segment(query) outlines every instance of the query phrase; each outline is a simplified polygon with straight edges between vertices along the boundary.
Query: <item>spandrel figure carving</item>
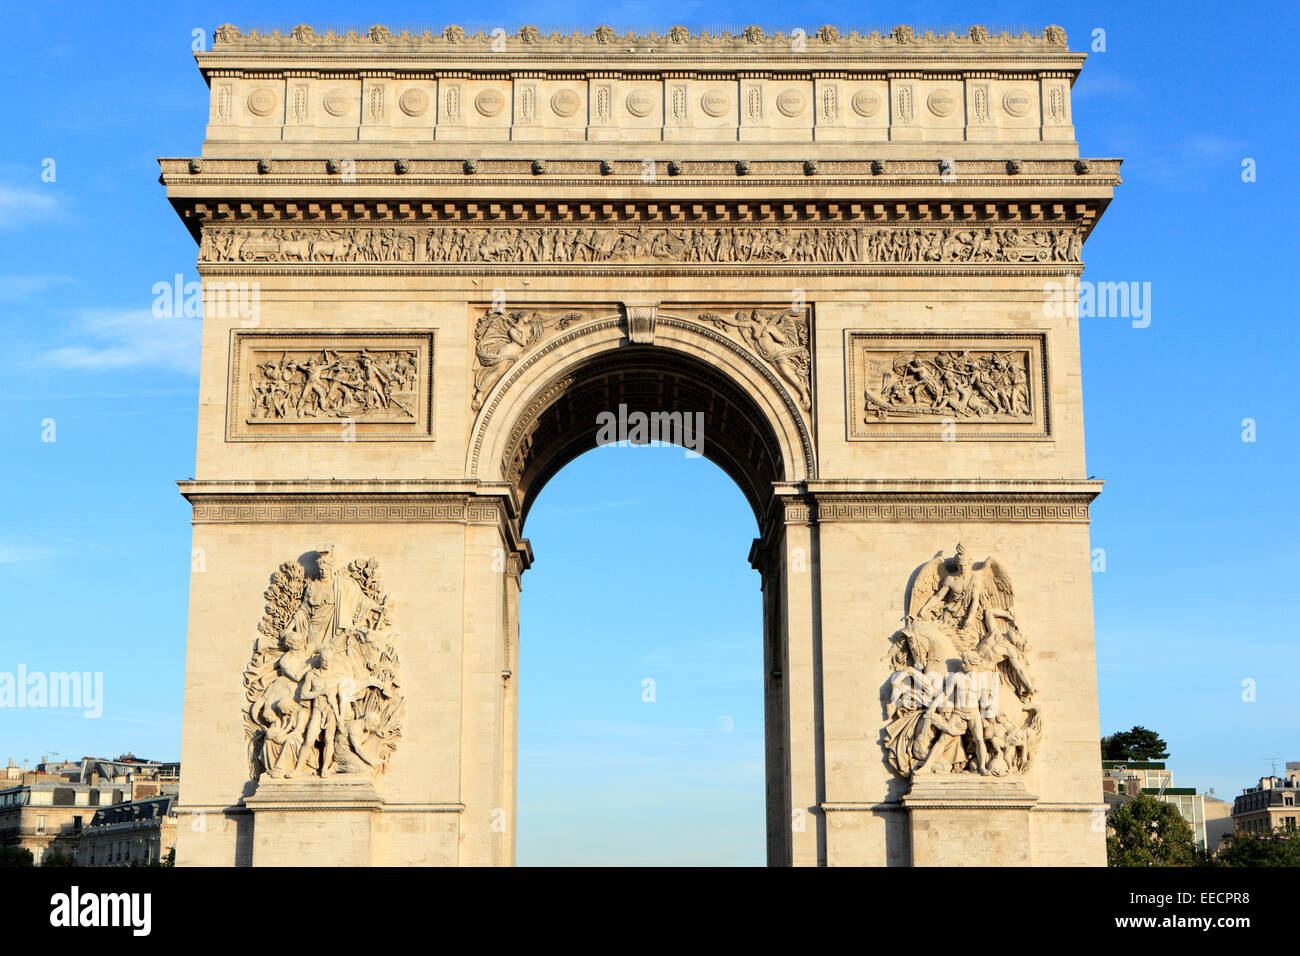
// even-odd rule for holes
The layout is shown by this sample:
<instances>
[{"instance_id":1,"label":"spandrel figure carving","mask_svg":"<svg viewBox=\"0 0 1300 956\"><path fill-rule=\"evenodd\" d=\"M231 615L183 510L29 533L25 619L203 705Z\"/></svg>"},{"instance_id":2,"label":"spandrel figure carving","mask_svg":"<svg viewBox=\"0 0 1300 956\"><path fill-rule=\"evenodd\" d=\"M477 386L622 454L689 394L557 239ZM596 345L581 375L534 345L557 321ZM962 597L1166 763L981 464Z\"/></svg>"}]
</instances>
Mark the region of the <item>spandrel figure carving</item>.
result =
<instances>
[{"instance_id":1,"label":"spandrel figure carving","mask_svg":"<svg viewBox=\"0 0 1300 956\"><path fill-rule=\"evenodd\" d=\"M555 316L546 316L536 311L497 312L489 310L480 317L475 328L475 340L474 395L471 402L472 410L479 411L487 395L519 358L541 341L546 331L552 328L563 329L583 317L581 313L571 312Z\"/></svg>"},{"instance_id":2,"label":"spandrel figure carving","mask_svg":"<svg viewBox=\"0 0 1300 956\"><path fill-rule=\"evenodd\" d=\"M744 341L763 359L775 368L783 379L795 390L802 408L806 411L811 410L811 402L809 332L806 312L791 310L773 310L755 309L750 311L737 311L734 318L712 313L700 314L699 319L720 328L736 329Z\"/></svg>"},{"instance_id":3,"label":"spandrel figure carving","mask_svg":"<svg viewBox=\"0 0 1300 956\"><path fill-rule=\"evenodd\" d=\"M902 777L930 773L972 773L997 776L1028 773L1042 736L1042 709L1028 667L1029 642L1020 633L1013 606L1014 596L1007 571L991 556L976 568L969 563L961 543L952 558L937 557L919 570L909 592L905 625L895 635L888 657L893 668L883 741L887 765Z\"/></svg>"},{"instance_id":4,"label":"spandrel figure carving","mask_svg":"<svg viewBox=\"0 0 1300 956\"><path fill-rule=\"evenodd\" d=\"M398 656L388 629L391 604L383 593L375 561L353 561L345 570L336 569L331 547L317 551L316 574L309 578L299 562L286 562L274 575L266 596L268 602L253 656L244 674L246 694L245 726L250 749L250 769L253 776L281 777L383 772L400 736L404 705L398 678Z\"/></svg>"}]
</instances>

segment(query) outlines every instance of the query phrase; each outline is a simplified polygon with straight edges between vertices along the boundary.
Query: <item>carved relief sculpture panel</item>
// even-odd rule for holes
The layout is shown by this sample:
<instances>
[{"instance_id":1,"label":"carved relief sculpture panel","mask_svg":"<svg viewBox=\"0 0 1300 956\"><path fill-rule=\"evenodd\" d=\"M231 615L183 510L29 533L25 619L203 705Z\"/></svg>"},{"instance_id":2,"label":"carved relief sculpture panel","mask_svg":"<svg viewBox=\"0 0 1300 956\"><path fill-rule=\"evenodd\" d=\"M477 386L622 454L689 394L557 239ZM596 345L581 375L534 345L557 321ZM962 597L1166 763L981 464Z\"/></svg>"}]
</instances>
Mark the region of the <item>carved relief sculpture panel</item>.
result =
<instances>
[{"instance_id":1,"label":"carved relief sculpture panel","mask_svg":"<svg viewBox=\"0 0 1300 956\"><path fill-rule=\"evenodd\" d=\"M286 331L248 332L232 331L227 417L227 440L368 440L431 439L433 333L370 331L308 332Z\"/></svg>"},{"instance_id":2,"label":"carved relief sculpture panel","mask_svg":"<svg viewBox=\"0 0 1300 956\"><path fill-rule=\"evenodd\" d=\"M562 225L490 226L467 225L356 227L211 226L204 229L199 262L215 264L324 263L378 264L447 263L487 264L500 263L567 264L598 263L690 264L797 263L1028 265L1080 262L1083 234L1081 226L1037 227L980 226L872 227L833 225L800 226L595 224L575 223Z\"/></svg>"},{"instance_id":3,"label":"carved relief sculpture panel","mask_svg":"<svg viewBox=\"0 0 1300 956\"><path fill-rule=\"evenodd\" d=\"M896 774L914 779L929 774L1023 775L1030 770L1043 736L1043 718L1028 664L1030 645L1015 619L1013 588L1006 570L991 556L975 568L959 542L952 558L937 556L918 570L908 593L906 624L892 637L893 647L887 656L892 667L882 740L886 763Z\"/></svg>"},{"instance_id":4,"label":"carved relief sculpture panel","mask_svg":"<svg viewBox=\"0 0 1300 956\"><path fill-rule=\"evenodd\" d=\"M356 559L344 568L336 568L333 547L326 546L299 559L285 562L273 575L265 596L267 603L252 656L244 675L246 705L244 719L252 778L329 777L336 773L374 776L384 772L400 737L405 704L398 675L399 661L389 623L392 606L382 588L377 561Z\"/></svg>"},{"instance_id":5,"label":"carved relief sculpture panel","mask_svg":"<svg viewBox=\"0 0 1300 956\"><path fill-rule=\"evenodd\" d=\"M848 438L852 440L988 440L1049 438L1050 434L1045 336L1040 333L987 332L978 334L940 331L896 332L848 331L845 342Z\"/></svg>"}]
</instances>

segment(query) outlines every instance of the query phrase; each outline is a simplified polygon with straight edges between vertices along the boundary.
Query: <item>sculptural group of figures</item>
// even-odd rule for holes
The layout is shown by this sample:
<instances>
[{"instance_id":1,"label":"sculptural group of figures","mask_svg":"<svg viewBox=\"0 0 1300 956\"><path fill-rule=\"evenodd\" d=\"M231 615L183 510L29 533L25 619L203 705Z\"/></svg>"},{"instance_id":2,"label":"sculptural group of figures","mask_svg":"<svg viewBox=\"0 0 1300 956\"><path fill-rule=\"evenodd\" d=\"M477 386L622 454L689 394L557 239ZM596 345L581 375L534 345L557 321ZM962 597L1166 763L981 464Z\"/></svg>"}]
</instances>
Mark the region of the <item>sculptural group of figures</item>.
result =
<instances>
[{"instance_id":1,"label":"sculptural group of figures","mask_svg":"<svg viewBox=\"0 0 1300 956\"><path fill-rule=\"evenodd\" d=\"M639 224L634 227L608 227L486 228L444 227L433 229L426 240L427 260L434 262L505 262L538 263L649 261L701 262L856 262L858 257L856 230L848 228L795 229L788 227L668 227Z\"/></svg>"},{"instance_id":2,"label":"sculptural group of figures","mask_svg":"<svg viewBox=\"0 0 1300 956\"><path fill-rule=\"evenodd\" d=\"M808 318L805 311L773 309L755 309L735 312L733 317L706 312L699 315L699 321L723 330L732 330L761 358L772 366L792 390L805 410L811 410L811 365ZM475 331L474 395L471 405L475 411L481 409L487 395L519 358L542 340L549 329L563 329L585 317L579 311L547 316L539 311L487 311L477 321Z\"/></svg>"},{"instance_id":3,"label":"sculptural group of figures","mask_svg":"<svg viewBox=\"0 0 1300 956\"><path fill-rule=\"evenodd\" d=\"M247 704L244 715L253 777L329 776L335 773L372 773L383 769L400 736L404 704L398 681L398 659L391 634L387 634L389 604L382 591L375 561L354 561L344 570L335 570L332 548L318 551L316 574L309 579L299 562L286 562L273 576L255 650L244 676Z\"/></svg>"},{"instance_id":4,"label":"sculptural group of figures","mask_svg":"<svg viewBox=\"0 0 1300 956\"><path fill-rule=\"evenodd\" d=\"M1030 401L1028 381L1028 353L1024 351L975 353L961 351L908 352L895 355L887 368L882 363L868 362L868 380L879 380L879 387L868 386L865 392L867 417L883 419L891 413L977 417L996 416L1022 418L1030 416Z\"/></svg>"},{"instance_id":5,"label":"sculptural group of figures","mask_svg":"<svg viewBox=\"0 0 1300 956\"><path fill-rule=\"evenodd\" d=\"M294 421L324 416L362 420L386 419L409 420L416 418L414 395L417 390L418 365L416 353L409 350L375 351L363 349L356 351L282 352L269 360L256 363L250 373L252 394L249 417L255 420Z\"/></svg>"},{"instance_id":6,"label":"sculptural group of figures","mask_svg":"<svg viewBox=\"0 0 1300 956\"><path fill-rule=\"evenodd\" d=\"M904 228L869 232L866 238L866 262L977 262L982 263L1075 262L1080 261L1083 239L1081 231L1076 227L1052 229L985 228Z\"/></svg>"},{"instance_id":7,"label":"sculptural group of figures","mask_svg":"<svg viewBox=\"0 0 1300 956\"><path fill-rule=\"evenodd\" d=\"M951 559L938 556L919 571L909 594L906 625L895 635L889 661L893 668L883 741L887 764L902 777L934 773L969 773L998 776L1028 772L1042 737L1042 716L1026 660L1029 646L1016 625L1011 584L1005 570L991 557L976 569L968 563L962 544Z\"/></svg>"},{"instance_id":8,"label":"sculptural group of figures","mask_svg":"<svg viewBox=\"0 0 1300 956\"><path fill-rule=\"evenodd\" d=\"M617 225L442 226L430 227L208 228L203 233L199 260L216 263L260 262L449 263L597 263L601 262L708 263L1039 263L1080 261L1083 237L1077 225L1057 228L960 227L724 226L670 226L640 223Z\"/></svg>"},{"instance_id":9,"label":"sculptural group of figures","mask_svg":"<svg viewBox=\"0 0 1300 956\"><path fill-rule=\"evenodd\" d=\"M204 230L199 260L214 262L414 262L416 237L409 230L390 227L361 229L290 229L284 230L252 229Z\"/></svg>"}]
</instances>

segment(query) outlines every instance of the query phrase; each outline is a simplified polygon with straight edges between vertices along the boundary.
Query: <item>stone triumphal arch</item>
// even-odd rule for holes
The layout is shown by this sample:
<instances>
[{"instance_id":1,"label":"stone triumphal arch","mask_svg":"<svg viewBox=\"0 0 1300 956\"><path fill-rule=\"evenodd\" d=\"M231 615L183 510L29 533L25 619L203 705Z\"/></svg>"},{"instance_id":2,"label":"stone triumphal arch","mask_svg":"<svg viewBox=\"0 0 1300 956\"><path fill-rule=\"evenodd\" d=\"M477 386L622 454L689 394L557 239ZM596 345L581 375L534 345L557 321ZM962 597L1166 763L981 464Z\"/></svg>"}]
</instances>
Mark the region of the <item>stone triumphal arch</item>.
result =
<instances>
[{"instance_id":1,"label":"stone triumphal arch","mask_svg":"<svg viewBox=\"0 0 1300 956\"><path fill-rule=\"evenodd\" d=\"M703 414L706 453L735 479L761 528L748 557L762 579L769 862L795 865L1102 864L1088 519L1100 483L1085 479L1078 323L1044 305L1045 289L1081 274L1081 247L1118 184L1118 161L1079 159L1069 93L1084 60L1055 26L1038 33L768 32L656 34L428 31L245 32L227 25L197 60L211 92L201 156L160 161L168 197L195 239L205 295L196 477L180 484L193 509L194 543L184 717L181 864L508 864L514 861L519 587L534 556L522 531L531 501L559 467L594 445L601 413Z\"/></svg>"}]
</instances>

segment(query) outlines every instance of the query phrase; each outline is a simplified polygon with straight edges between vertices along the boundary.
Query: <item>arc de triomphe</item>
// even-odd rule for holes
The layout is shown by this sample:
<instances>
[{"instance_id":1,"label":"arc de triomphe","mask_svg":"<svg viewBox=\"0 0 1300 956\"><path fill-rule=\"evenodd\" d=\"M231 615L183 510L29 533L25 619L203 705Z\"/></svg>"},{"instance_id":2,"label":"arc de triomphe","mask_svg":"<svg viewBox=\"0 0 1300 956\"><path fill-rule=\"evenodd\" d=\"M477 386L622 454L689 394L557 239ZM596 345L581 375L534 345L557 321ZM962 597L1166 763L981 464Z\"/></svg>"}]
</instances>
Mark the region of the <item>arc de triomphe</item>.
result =
<instances>
[{"instance_id":1,"label":"arc de triomphe","mask_svg":"<svg viewBox=\"0 0 1300 956\"><path fill-rule=\"evenodd\" d=\"M1101 483L1085 479L1078 320L1044 305L1045 289L1080 275L1082 245L1118 185L1119 160L1078 158L1070 89L1083 63L1058 27L1031 34L804 31L657 34L428 31L244 32L227 25L197 61L212 93L201 157L160 160L168 197L197 242L205 296L196 478L180 484L194 511L179 864L511 864L514 859L520 582L534 557L523 532L530 505L553 473L597 443L597 416L620 409L665 427L702 413L706 454L732 476L751 503L761 532L748 555L763 585L768 862L793 865L1104 864L1088 518Z\"/></svg>"}]
</instances>

